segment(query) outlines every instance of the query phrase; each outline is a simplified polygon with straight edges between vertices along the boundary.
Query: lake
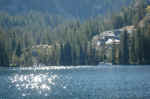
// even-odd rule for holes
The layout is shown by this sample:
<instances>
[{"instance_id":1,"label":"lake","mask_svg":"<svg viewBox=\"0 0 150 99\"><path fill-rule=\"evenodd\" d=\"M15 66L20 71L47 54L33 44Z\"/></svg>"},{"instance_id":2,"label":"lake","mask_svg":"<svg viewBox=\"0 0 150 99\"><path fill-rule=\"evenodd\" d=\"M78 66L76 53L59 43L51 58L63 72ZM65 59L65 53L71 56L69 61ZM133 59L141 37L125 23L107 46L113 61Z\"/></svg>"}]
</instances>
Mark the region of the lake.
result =
<instances>
[{"instance_id":1,"label":"lake","mask_svg":"<svg viewBox=\"0 0 150 99\"><path fill-rule=\"evenodd\" d=\"M41 67L35 68L31 67L19 68L8 68L0 67L0 99L150 99L150 67L148 66L111 66L107 65L109 66L93 66L61 67Z\"/></svg>"}]
</instances>

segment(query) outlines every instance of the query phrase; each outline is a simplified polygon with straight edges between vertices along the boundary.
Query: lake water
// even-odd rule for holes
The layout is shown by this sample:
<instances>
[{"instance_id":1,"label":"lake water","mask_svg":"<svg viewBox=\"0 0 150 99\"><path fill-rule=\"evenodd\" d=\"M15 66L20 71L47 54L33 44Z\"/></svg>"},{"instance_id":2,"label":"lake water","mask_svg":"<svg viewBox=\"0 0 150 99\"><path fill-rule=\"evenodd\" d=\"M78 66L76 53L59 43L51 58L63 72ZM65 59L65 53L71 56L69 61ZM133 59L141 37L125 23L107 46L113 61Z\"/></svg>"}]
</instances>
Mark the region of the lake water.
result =
<instances>
[{"instance_id":1,"label":"lake water","mask_svg":"<svg viewBox=\"0 0 150 99\"><path fill-rule=\"evenodd\" d=\"M150 67L148 66L96 66L86 66L82 67L78 66L79 67L50 67L28 68L5 68L1 67L0 70L0 99L150 99Z\"/></svg>"}]
</instances>

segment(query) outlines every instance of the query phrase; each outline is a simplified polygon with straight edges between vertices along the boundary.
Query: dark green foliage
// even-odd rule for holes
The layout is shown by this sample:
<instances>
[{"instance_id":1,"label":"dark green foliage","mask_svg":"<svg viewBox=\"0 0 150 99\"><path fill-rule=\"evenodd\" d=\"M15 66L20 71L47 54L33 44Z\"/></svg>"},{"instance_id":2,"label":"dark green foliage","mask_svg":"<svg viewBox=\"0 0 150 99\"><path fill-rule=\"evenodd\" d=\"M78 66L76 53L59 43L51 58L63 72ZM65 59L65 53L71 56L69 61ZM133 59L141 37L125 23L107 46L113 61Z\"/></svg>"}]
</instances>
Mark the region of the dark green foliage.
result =
<instances>
[{"instance_id":1,"label":"dark green foliage","mask_svg":"<svg viewBox=\"0 0 150 99\"><path fill-rule=\"evenodd\" d=\"M96 15L99 13L106 15L106 12L113 12L109 10L117 11L118 6L112 5L114 3L121 6L126 4L131 0L114 0L102 0L96 1L87 0L85 4L85 0L69 1L64 0L62 1L51 1L45 0L43 3L46 5L40 9L39 8L40 0L39 0L34 4L32 0L29 5L29 0L26 0L23 5L27 5L26 12L20 13L21 11L25 11L25 9L12 9L16 14L10 14L10 9L6 9L5 13L0 12L0 25L6 32L4 33L0 32L0 65L20 65L27 66L35 64L58 65L97 65L101 61L107 61L107 56L103 53L108 52L103 48L101 49L102 53L98 55L99 54L91 43L92 37L106 30L117 29L127 26L131 25L135 26L136 30L134 33L128 34L127 31L121 34L121 44L117 46L113 46L113 58L114 56L113 63L118 64L120 60L120 64L150 64L150 57L149 52L150 48L150 30L149 32L150 24L148 14L145 10L149 3L147 0L136 0L129 8L123 7L120 13L109 16L102 17L98 16L96 18L87 20L80 22L80 19L87 17ZM60 9L66 13L66 12L70 13L64 17L64 14L58 15ZM64 6L64 9L57 7L57 10L55 4L59 2L59 4ZM98 11L92 9L97 6L95 4L101 5ZM2 0L0 4L6 4L2 6L11 6L5 2ZM44 13L46 8L50 13ZM70 18L66 17L70 15L75 16ZM120 58L115 54L120 53ZM17 2L16 5L19 6L20 2ZM31 11L31 7L32 8L37 11ZM74 17L81 17L78 19L74 19ZM66 4L72 7L67 8ZM45 2L51 2L50 5ZM73 5L69 4L73 1ZM79 4L80 7L75 6ZM0 8L1 11L5 9ZM93 13L92 11L97 11ZM118 50L120 47L120 52ZM51 9L48 7L51 6Z\"/></svg>"},{"instance_id":2,"label":"dark green foliage","mask_svg":"<svg viewBox=\"0 0 150 99\"><path fill-rule=\"evenodd\" d=\"M83 19L91 17L96 16L99 14L104 15L108 15L106 14L111 13L114 11L119 11L122 6L124 6L128 5L131 1L132 0L43 0L12 0L14 1L8 0L1 0L0 3L1 8L0 9L2 11L6 11L13 14L19 13L23 14L32 10L40 12L52 14L56 14L65 16L70 17L74 17Z\"/></svg>"},{"instance_id":3,"label":"dark green foliage","mask_svg":"<svg viewBox=\"0 0 150 99\"><path fill-rule=\"evenodd\" d=\"M112 21L114 28L119 28L125 26L131 26L129 25L135 26L135 29L137 30L133 30L133 33L129 33L130 34L126 35L127 33L123 33L121 36L120 53L120 64L150 64L150 57L149 53L150 47L149 49L150 43L149 29L150 23L149 12L146 12L146 8L148 7L150 3L149 0L135 0L131 7L127 8L123 8L123 9L119 15L115 16L112 17ZM113 62L115 61L117 60L113 60Z\"/></svg>"},{"instance_id":4,"label":"dark green foliage","mask_svg":"<svg viewBox=\"0 0 150 99\"><path fill-rule=\"evenodd\" d=\"M20 57L22 53L21 49L22 51L21 47L20 43L19 43L16 50L16 54L19 58Z\"/></svg>"},{"instance_id":5,"label":"dark green foliage","mask_svg":"<svg viewBox=\"0 0 150 99\"><path fill-rule=\"evenodd\" d=\"M121 36L121 41L120 46L121 44L120 51L120 64L126 65L129 64L129 48L128 41L129 43L128 39L128 35L127 31L124 31L122 35Z\"/></svg>"},{"instance_id":6,"label":"dark green foliage","mask_svg":"<svg viewBox=\"0 0 150 99\"><path fill-rule=\"evenodd\" d=\"M4 40L6 39L6 40L8 39L4 37L6 37L3 31L1 29L0 31L0 66L9 66L9 61L8 50L6 50L6 42L8 42Z\"/></svg>"},{"instance_id":7,"label":"dark green foliage","mask_svg":"<svg viewBox=\"0 0 150 99\"><path fill-rule=\"evenodd\" d=\"M150 33L149 28L150 24L147 24L147 26L143 28L140 29L139 33L138 37L139 35L139 41L140 41L138 46L139 46L138 50L139 52L138 56L139 58L138 59L140 60L140 64L150 64L150 58L149 54L150 56L149 50L150 52Z\"/></svg>"},{"instance_id":8,"label":"dark green foliage","mask_svg":"<svg viewBox=\"0 0 150 99\"><path fill-rule=\"evenodd\" d=\"M71 50L72 51L71 46L68 41L64 46L64 53L63 51L64 55L64 58L63 56L64 60L64 65L72 65L72 54Z\"/></svg>"},{"instance_id":9,"label":"dark green foliage","mask_svg":"<svg viewBox=\"0 0 150 99\"><path fill-rule=\"evenodd\" d=\"M8 54L5 49L5 48L1 42L0 44L0 66L9 66L9 61Z\"/></svg>"}]
</instances>

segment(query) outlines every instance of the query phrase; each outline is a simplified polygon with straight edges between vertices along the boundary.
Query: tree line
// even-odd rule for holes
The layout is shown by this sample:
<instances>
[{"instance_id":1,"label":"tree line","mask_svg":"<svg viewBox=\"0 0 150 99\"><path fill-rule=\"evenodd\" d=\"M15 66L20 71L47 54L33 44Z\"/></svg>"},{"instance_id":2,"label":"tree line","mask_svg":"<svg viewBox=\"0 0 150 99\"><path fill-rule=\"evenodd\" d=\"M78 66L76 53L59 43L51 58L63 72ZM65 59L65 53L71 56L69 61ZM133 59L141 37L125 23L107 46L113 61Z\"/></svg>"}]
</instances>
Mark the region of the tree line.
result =
<instances>
[{"instance_id":1,"label":"tree line","mask_svg":"<svg viewBox=\"0 0 150 99\"><path fill-rule=\"evenodd\" d=\"M150 51L149 44L150 44L149 40L149 18L148 16L149 12L147 8L150 4L148 0L136 0L131 6L133 7L124 8L118 13L114 13L113 15L109 16L102 17L98 16L94 18L89 19L83 22L77 19L66 19L65 17L58 15L42 14L44 13L31 11L26 16L22 15L13 15L6 13L0 13L0 62L0 66L31 66L35 63L39 64L41 63L47 65L95 65L99 63L98 55L103 53L97 53L95 49L92 45L91 41L94 36L106 30L109 30L121 28L125 26L134 25L137 30L131 35L125 31L122 33L120 38L121 42L119 48L119 59L111 59L114 61L118 61L117 65L118 64L150 64L149 49ZM113 49L113 54L115 51Z\"/></svg>"},{"instance_id":2,"label":"tree line","mask_svg":"<svg viewBox=\"0 0 150 99\"><path fill-rule=\"evenodd\" d=\"M127 8L123 9L123 11L118 15L112 18L115 20L113 21L114 25L114 28L119 28L125 26L131 26L129 25L135 26L135 28L136 30L131 33L127 33L127 31L125 31L122 33L120 38L121 42L119 47L120 47L119 55L120 55L118 60L119 62L119 64L127 65L132 64L150 64L150 56L149 52L150 48L150 36L149 25L150 25L149 21L150 19L149 14L150 14L147 8L149 7L150 3L150 1L148 0L137 0L131 5L132 7Z\"/></svg>"},{"instance_id":3,"label":"tree line","mask_svg":"<svg viewBox=\"0 0 150 99\"><path fill-rule=\"evenodd\" d=\"M59 16L56 16L44 15L41 13L35 12L30 12L26 17L19 15L21 16L11 15L7 13L1 13L0 20L1 32L0 37L4 39L1 39L1 53L3 53L1 56L1 65L4 66L4 63L8 63L5 65L16 66L30 66L34 64L35 63L39 64L54 65L79 65L96 64L94 58L95 60L94 48L92 48L90 41L94 35L98 34L100 30L99 28L102 23L94 20L95 19L91 19L81 23L79 20L72 19L68 20L63 17ZM43 47L47 45L47 49ZM37 48L33 48L35 47L39 47ZM6 53L7 55L4 54Z\"/></svg>"}]
</instances>

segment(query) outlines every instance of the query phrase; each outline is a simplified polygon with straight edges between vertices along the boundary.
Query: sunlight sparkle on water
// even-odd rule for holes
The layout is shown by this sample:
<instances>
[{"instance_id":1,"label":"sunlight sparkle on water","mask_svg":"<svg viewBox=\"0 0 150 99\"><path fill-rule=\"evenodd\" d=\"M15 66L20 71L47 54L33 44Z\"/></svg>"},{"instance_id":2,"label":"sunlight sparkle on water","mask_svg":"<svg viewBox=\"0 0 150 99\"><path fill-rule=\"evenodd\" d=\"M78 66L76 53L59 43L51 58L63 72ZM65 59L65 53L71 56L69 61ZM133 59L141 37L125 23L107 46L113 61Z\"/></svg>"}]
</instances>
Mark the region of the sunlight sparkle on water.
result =
<instances>
[{"instance_id":1,"label":"sunlight sparkle on water","mask_svg":"<svg viewBox=\"0 0 150 99\"><path fill-rule=\"evenodd\" d=\"M13 75L15 76L9 78L10 80L18 90L24 89L27 90L35 90L37 93L42 94L42 92L47 91L49 91L50 93L52 85L55 85L55 79L59 78L58 77L57 75L47 74L40 74L36 75L38 74L34 75L36 74L21 75L15 74L17 75ZM28 93L23 93L22 96L26 96L27 94ZM44 92L45 96L49 95L46 93L45 93Z\"/></svg>"}]
</instances>

